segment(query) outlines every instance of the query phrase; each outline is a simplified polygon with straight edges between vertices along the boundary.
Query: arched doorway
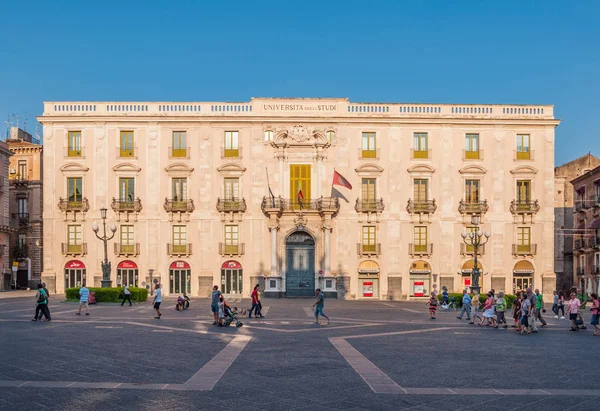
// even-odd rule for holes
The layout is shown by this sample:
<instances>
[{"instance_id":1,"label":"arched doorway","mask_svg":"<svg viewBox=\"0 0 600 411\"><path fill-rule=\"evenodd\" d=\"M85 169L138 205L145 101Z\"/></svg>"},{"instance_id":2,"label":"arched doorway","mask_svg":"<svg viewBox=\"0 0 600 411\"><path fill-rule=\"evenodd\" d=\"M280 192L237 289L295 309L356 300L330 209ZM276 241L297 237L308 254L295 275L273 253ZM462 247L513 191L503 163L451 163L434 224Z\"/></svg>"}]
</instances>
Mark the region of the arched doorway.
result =
<instances>
[{"instance_id":1,"label":"arched doorway","mask_svg":"<svg viewBox=\"0 0 600 411\"><path fill-rule=\"evenodd\" d=\"M463 265L461 271L461 280L462 288L470 290L472 283L472 271L475 265L474 260L472 259L466 261ZM483 273L483 268L480 262L478 260L477 265L481 273ZM482 287L482 277L480 274L479 281L479 286Z\"/></svg>"},{"instance_id":2,"label":"arched doorway","mask_svg":"<svg viewBox=\"0 0 600 411\"><path fill-rule=\"evenodd\" d=\"M431 267L429 263L423 260L419 260L412 263L409 272L409 287L410 297L427 297L430 295L431 283Z\"/></svg>"},{"instance_id":3,"label":"arched doorway","mask_svg":"<svg viewBox=\"0 0 600 411\"><path fill-rule=\"evenodd\" d=\"M80 287L86 284L86 268L84 263L78 260L72 260L66 263L64 271L65 277L65 291L67 288Z\"/></svg>"},{"instance_id":4,"label":"arched doorway","mask_svg":"<svg viewBox=\"0 0 600 411\"><path fill-rule=\"evenodd\" d=\"M315 242L312 236L306 232L302 231L296 231L289 235L286 241L286 296L313 296L315 288Z\"/></svg>"},{"instance_id":5,"label":"arched doorway","mask_svg":"<svg viewBox=\"0 0 600 411\"><path fill-rule=\"evenodd\" d=\"M123 286L138 287L138 267L136 263L132 261L128 260L124 260L119 263L117 267L117 286Z\"/></svg>"},{"instance_id":6,"label":"arched doorway","mask_svg":"<svg viewBox=\"0 0 600 411\"><path fill-rule=\"evenodd\" d=\"M379 298L379 265L375 261L367 260L360 263L358 268L359 292L359 296L366 298Z\"/></svg>"},{"instance_id":7,"label":"arched doorway","mask_svg":"<svg viewBox=\"0 0 600 411\"><path fill-rule=\"evenodd\" d=\"M531 262L524 260L517 262L514 267L513 272L513 295L520 291L524 291L528 288L533 286L534 267Z\"/></svg>"},{"instance_id":8,"label":"arched doorway","mask_svg":"<svg viewBox=\"0 0 600 411\"><path fill-rule=\"evenodd\" d=\"M222 264L221 271L221 290L224 294L233 295L241 295L242 293L243 276L242 275L242 267L240 263L234 260L230 260Z\"/></svg>"},{"instance_id":9,"label":"arched doorway","mask_svg":"<svg viewBox=\"0 0 600 411\"><path fill-rule=\"evenodd\" d=\"M185 292L189 294L191 291L191 267L187 262L183 261L176 261L171 264L169 269L170 291L171 294L179 294Z\"/></svg>"}]
</instances>

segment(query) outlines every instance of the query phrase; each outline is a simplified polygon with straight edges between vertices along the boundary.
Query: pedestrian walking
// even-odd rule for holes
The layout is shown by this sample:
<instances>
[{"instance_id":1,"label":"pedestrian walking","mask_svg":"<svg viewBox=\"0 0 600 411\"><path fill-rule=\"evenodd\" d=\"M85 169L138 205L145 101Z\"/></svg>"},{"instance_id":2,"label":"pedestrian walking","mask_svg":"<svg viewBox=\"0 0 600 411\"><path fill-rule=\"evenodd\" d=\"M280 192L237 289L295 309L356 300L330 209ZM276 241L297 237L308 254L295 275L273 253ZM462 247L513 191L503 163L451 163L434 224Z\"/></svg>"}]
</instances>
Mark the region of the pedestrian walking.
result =
<instances>
[{"instance_id":1,"label":"pedestrian walking","mask_svg":"<svg viewBox=\"0 0 600 411\"><path fill-rule=\"evenodd\" d=\"M481 321L478 325L483 326L484 321L486 326L495 325L494 314L494 298L491 290L486 296L486 300L484 303L484 308L483 317Z\"/></svg>"},{"instance_id":2,"label":"pedestrian walking","mask_svg":"<svg viewBox=\"0 0 600 411\"><path fill-rule=\"evenodd\" d=\"M223 295L221 294L219 298L218 309L218 313L219 321L218 325L221 326L223 326L224 319L225 315L224 316L225 308L225 304Z\"/></svg>"},{"instance_id":3,"label":"pedestrian walking","mask_svg":"<svg viewBox=\"0 0 600 411\"><path fill-rule=\"evenodd\" d=\"M254 312L255 317L259 318L258 317L259 306L258 293L259 284L256 284L252 292L251 293L251 303L252 303L248 318L252 318L252 313Z\"/></svg>"},{"instance_id":4,"label":"pedestrian walking","mask_svg":"<svg viewBox=\"0 0 600 411\"><path fill-rule=\"evenodd\" d=\"M470 316L471 308L471 298L467 292L466 288L464 291L463 289L462 304L460 315L456 318L462 320L462 316L466 313L467 317L468 318L466 318L469 322L471 318Z\"/></svg>"},{"instance_id":5,"label":"pedestrian walking","mask_svg":"<svg viewBox=\"0 0 600 411\"><path fill-rule=\"evenodd\" d=\"M476 317L477 318L479 318L481 322L482 321L483 321L482 317L479 314L479 309L481 305L480 297L477 291L474 291L473 294L471 301L471 322L468 324L475 324Z\"/></svg>"},{"instance_id":6,"label":"pedestrian walking","mask_svg":"<svg viewBox=\"0 0 600 411\"><path fill-rule=\"evenodd\" d=\"M496 323L495 328L498 328L502 324L504 324L503 328L507 328L508 326L507 322L505 318L505 313L507 306L507 302L504 296L504 292L500 291L498 295L498 298L495 303L496 319Z\"/></svg>"},{"instance_id":7,"label":"pedestrian walking","mask_svg":"<svg viewBox=\"0 0 600 411\"><path fill-rule=\"evenodd\" d=\"M48 294L44 289L42 284L38 284L38 289L35 296L36 300L36 308L34 317L31 321L36 321L41 320L43 314L46 322L51 320L50 312L48 306Z\"/></svg>"},{"instance_id":8,"label":"pedestrian walking","mask_svg":"<svg viewBox=\"0 0 600 411\"><path fill-rule=\"evenodd\" d=\"M578 331L577 321L579 310L581 306L580 300L576 297L575 293L570 293L570 299L568 303L567 312L571 321L572 325L570 331Z\"/></svg>"},{"instance_id":9,"label":"pedestrian walking","mask_svg":"<svg viewBox=\"0 0 600 411\"><path fill-rule=\"evenodd\" d=\"M132 303L130 297L131 297L131 293L128 285L126 285L123 292L123 300L121 306L123 306L126 300L127 301L128 301L130 306L132 306Z\"/></svg>"},{"instance_id":10,"label":"pedestrian walking","mask_svg":"<svg viewBox=\"0 0 600 411\"><path fill-rule=\"evenodd\" d=\"M553 291L553 301L552 310L554 314L553 318L558 319L558 307L559 297L557 291Z\"/></svg>"},{"instance_id":11,"label":"pedestrian walking","mask_svg":"<svg viewBox=\"0 0 600 411\"><path fill-rule=\"evenodd\" d=\"M430 319L436 319L435 314L436 316L437 303L437 299L435 295L436 294L432 294L428 303L429 307L429 311Z\"/></svg>"},{"instance_id":12,"label":"pedestrian walking","mask_svg":"<svg viewBox=\"0 0 600 411\"><path fill-rule=\"evenodd\" d=\"M565 308L564 310L565 302L565 296L563 292L559 293L558 306L558 310L556 311L561 311L561 314L560 319L565 319Z\"/></svg>"},{"instance_id":13,"label":"pedestrian walking","mask_svg":"<svg viewBox=\"0 0 600 411\"><path fill-rule=\"evenodd\" d=\"M219 323L219 319L218 310L219 300L222 295L221 291L219 291L218 286L214 284L213 289L213 290L211 294L211 311L213 314L214 320L213 325L218 325Z\"/></svg>"},{"instance_id":14,"label":"pedestrian walking","mask_svg":"<svg viewBox=\"0 0 600 411\"><path fill-rule=\"evenodd\" d=\"M593 302L591 310L592 314L591 324L594 328L593 336L600 336L600 301L598 296L596 293L592 293L591 296L592 302Z\"/></svg>"},{"instance_id":15,"label":"pedestrian walking","mask_svg":"<svg viewBox=\"0 0 600 411\"><path fill-rule=\"evenodd\" d=\"M258 285L257 292L257 302L258 306L256 311L254 312L257 313L260 318L264 318L263 314L262 316L262 311L261 292L260 285Z\"/></svg>"},{"instance_id":16,"label":"pedestrian walking","mask_svg":"<svg viewBox=\"0 0 600 411\"><path fill-rule=\"evenodd\" d=\"M318 320L319 314L327 319L327 324L331 323L330 322L330 318L325 315L323 311L324 303L324 295L319 287L316 290L316 294L317 300L313 305L313 307L316 307L314 315L315 315L316 324L319 324L319 318Z\"/></svg>"},{"instance_id":17,"label":"pedestrian walking","mask_svg":"<svg viewBox=\"0 0 600 411\"><path fill-rule=\"evenodd\" d=\"M537 300L535 294L533 293L531 288L527 288L525 298L530 302L528 309L528 324L530 332L538 333L538 330L536 320L535 312L535 308L537 304Z\"/></svg>"},{"instance_id":18,"label":"pedestrian walking","mask_svg":"<svg viewBox=\"0 0 600 411\"><path fill-rule=\"evenodd\" d=\"M521 335L530 334L529 325L530 312L532 307L531 300L524 296L521 306L520 328L519 329Z\"/></svg>"},{"instance_id":19,"label":"pedestrian walking","mask_svg":"<svg viewBox=\"0 0 600 411\"><path fill-rule=\"evenodd\" d=\"M542 324L541 326L543 327L547 325L547 322L543 319L542 315L543 311L545 313L546 311L543 306L543 297L538 288L535 290L536 300L536 312L535 310L536 319Z\"/></svg>"},{"instance_id":20,"label":"pedestrian walking","mask_svg":"<svg viewBox=\"0 0 600 411\"><path fill-rule=\"evenodd\" d=\"M520 329L521 305L522 307L523 296L521 292L517 292L515 302L513 306L513 317L514 323L511 327Z\"/></svg>"},{"instance_id":21,"label":"pedestrian walking","mask_svg":"<svg viewBox=\"0 0 600 411\"><path fill-rule=\"evenodd\" d=\"M157 315L157 316L153 318L157 319L161 318L160 306L162 301L162 292L161 285L162 284L158 283L155 286L155 292L153 302L153 306L156 311Z\"/></svg>"},{"instance_id":22,"label":"pedestrian walking","mask_svg":"<svg viewBox=\"0 0 600 411\"><path fill-rule=\"evenodd\" d=\"M89 312L89 306L88 302L90 290L84 285L80 288L79 293L80 299L79 303L79 307L78 311L75 315L81 315L82 307L84 307L85 305L86 311L86 316L90 315Z\"/></svg>"}]
</instances>

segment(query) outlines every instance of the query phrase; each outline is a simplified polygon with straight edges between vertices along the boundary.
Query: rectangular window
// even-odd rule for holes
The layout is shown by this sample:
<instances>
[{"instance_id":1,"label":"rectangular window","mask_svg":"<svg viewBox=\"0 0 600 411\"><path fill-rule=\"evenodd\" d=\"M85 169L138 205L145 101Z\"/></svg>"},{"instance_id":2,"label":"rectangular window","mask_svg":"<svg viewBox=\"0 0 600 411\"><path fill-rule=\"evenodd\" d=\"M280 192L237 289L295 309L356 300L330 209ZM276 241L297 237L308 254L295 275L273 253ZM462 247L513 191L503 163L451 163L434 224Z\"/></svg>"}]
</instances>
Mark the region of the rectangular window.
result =
<instances>
[{"instance_id":1,"label":"rectangular window","mask_svg":"<svg viewBox=\"0 0 600 411\"><path fill-rule=\"evenodd\" d=\"M428 199L428 179L414 179L414 188L413 199L415 204L422 203L426 203Z\"/></svg>"},{"instance_id":2,"label":"rectangular window","mask_svg":"<svg viewBox=\"0 0 600 411\"><path fill-rule=\"evenodd\" d=\"M465 149L465 159L480 159L479 150L479 134L475 134L467 133L465 141L466 144Z\"/></svg>"},{"instance_id":3,"label":"rectangular window","mask_svg":"<svg viewBox=\"0 0 600 411\"><path fill-rule=\"evenodd\" d=\"M266 130L264 133L264 141L266 142L273 141L274 137L274 131L272 130Z\"/></svg>"},{"instance_id":4,"label":"rectangular window","mask_svg":"<svg viewBox=\"0 0 600 411\"><path fill-rule=\"evenodd\" d=\"M68 157L81 157L82 155L81 132L82 131L70 131L68 134L68 151L67 153Z\"/></svg>"},{"instance_id":5,"label":"rectangular window","mask_svg":"<svg viewBox=\"0 0 600 411\"><path fill-rule=\"evenodd\" d=\"M119 201L124 202L133 203L135 198L134 183L134 178L119 178Z\"/></svg>"},{"instance_id":6,"label":"rectangular window","mask_svg":"<svg viewBox=\"0 0 600 411\"><path fill-rule=\"evenodd\" d=\"M528 160L531 158L530 153L530 135L526 134L518 134L517 137L517 151L516 155L518 160Z\"/></svg>"},{"instance_id":7,"label":"rectangular window","mask_svg":"<svg viewBox=\"0 0 600 411\"><path fill-rule=\"evenodd\" d=\"M240 195L239 190L239 178L224 178L224 198L227 200L235 200L239 199Z\"/></svg>"},{"instance_id":8,"label":"rectangular window","mask_svg":"<svg viewBox=\"0 0 600 411\"><path fill-rule=\"evenodd\" d=\"M291 203L294 208L298 208L301 206L305 208L309 206L311 197L311 165L300 165L292 164L290 167L290 197ZM300 192L303 194L300 196Z\"/></svg>"},{"instance_id":9,"label":"rectangular window","mask_svg":"<svg viewBox=\"0 0 600 411\"><path fill-rule=\"evenodd\" d=\"M377 251L376 234L376 226L362 226L362 242L363 252L371 252L375 253Z\"/></svg>"},{"instance_id":10,"label":"rectangular window","mask_svg":"<svg viewBox=\"0 0 600 411\"><path fill-rule=\"evenodd\" d=\"M187 135L186 131L174 131L172 137L172 157L187 157Z\"/></svg>"},{"instance_id":11,"label":"rectangular window","mask_svg":"<svg viewBox=\"0 0 600 411\"><path fill-rule=\"evenodd\" d=\"M376 201L376 178L362 178L362 200L367 203L371 203Z\"/></svg>"},{"instance_id":12,"label":"rectangular window","mask_svg":"<svg viewBox=\"0 0 600 411\"><path fill-rule=\"evenodd\" d=\"M362 132L362 158L376 158L376 133L372 132Z\"/></svg>"},{"instance_id":13,"label":"rectangular window","mask_svg":"<svg viewBox=\"0 0 600 411\"><path fill-rule=\"evenodd\" d=\"M25 160L19 160L18 163L18 179L21 180L26 180L28 179L27 166L27 161Z\"/></svg>"},{"instance_id":14,"label":"rectangular window","mask_svg":"<svg viewBox=\"0 0 600 411\"><path fill-rule=\"evenodd\" d=\"M187 178L172 178L172 196L173 202L179 202L187 200Z\"/></svg>"},{"instance_id":15,"label":"rectangular window","mask_svg":"<svg viewBox=\"0 0 600 411\"><path fill-rule=\"evenodd\" d=\"M480 182L479 180L465 180L465 202L469 204L478 203L480 200L479 186Z\"/></svg>"},{"instance_id":16,"label":"rectangular window","mask_svg":"<svg viewBox=\"0 0 600 411\"><path fill-rule=\"evenodd\" d=\"M414 226L414 252L427 252L427 226Z\"/></svg>"},{"instance_id":17,"label":"rectangular window","mask_svg":"<svg viewBox=\"0 0 600 411\"><path fill-rule=\"evenodd\" d=\"M530 252L531 240L531 227L517 227L517 251L526 253Z\"/></svg>"},{"instance_id":18,"label":"rectangular window","mask_svg":"<svg viewBox=\"0 0 600 411\"><path fill-rule=\"evenodd\" d=\"M82 229L80 225L68 225L67 229L68 235L68 239L67 248L69 253L82 253Z\"/></svg>"},{"instance_id":19,"label":"rectangular window","mask_svg":"<svg viewBox=\"0 0 600 411\"><path fill-rule=\"evenodd\" d=\"M225 225L225 254L238 254L239 238L239 229L238 225Z\"/></svg>"},{"instance_id":20,"label":"rectangular window","mask_svg":"<svg viewBox=\"0 0 600 411\"><path fill-rule=\"evenodd\" d=\"M593 201L597 202L595 203L600 203L600 182L596 182L595 184L594 182L594 196Z\"/></svg>"},{"instance_id":21,"label":"rectangular window","mask_svg":"<svg viewBox=\"0 0 600 411\"><path fill-rule=\"evenodd\" d=\"M133 131L120 131L120 157L134 157L135 153L134 152L134 138Z\"/></svg>"},{"instance_id":22,"label":"rectangular window","mask_svg":"<svg viewBox=\"0 0 600 411\"><path fill-rule=\"evenodd\" d=\"M19 217L25 217L28 212L27 198L18 198L17 202L18 208L18 213Z\"/></svg>"},{"instance_id":23,"label":"rectangular window","mask_svg":"<svg viewBox=\"0 0 600 411\"><path fill-rule=\"evenodd\" d=\"M477 231L477 227L473 226L467 226L466 229L467 234L474 233ZM474 247L471 245L466 245L466 251L471 254L474 253Z\"/></svg>"},{"instance_id":24,"label":"rectangular window","mask_svg":"<svg viewBox=\"0 0 600 411\"><path fill-rule=\"evenodd\" d=\"M80 205L83 199L82 192L82 177L76 177L74 178L67 178L67 194L69 203L75 206Z\"/></svg>"},{"instance_id":25,"label":"rectangular window","mask_svg":"<svg viewBox=\"0 0 600 411\"><path fill-rule=\"evenodd\" d=\"M131 225L122 225L120 228L120 246L121 252L126 253L133 253L135 244L134 243L134 227Z\"/></svg>"},{"instance_id":26,"label":"rectangular window","mask_svg":"<svg viewBox=\"0 0 600 411\"><path fill-rule=\"evenodd\" d=\"M239 157L239 150L238 131L225 131L224 150L224 157Z\"/></svg>"},{"instance_id":27,"label":"rectangular window","mask_svg":"<svg viewBox=\"0 0 600 411\"><path fill-rule=\"evenodd\" d=\"M517 205L522 204L520 205L528 206L531 201L531 180L517 180L516 185L517 193Z\"/></svg>"},{"instance_id":28,"label":"rectangular window","mask_svg":"<svg viewBox=\"0 0 600 411\"><path fill-rule=\"evenodd\" d=\"M414 139L413 146L413 158L428 158L428 133L414 133L413 138Z\"/></svg>"},{"instance_id":29,"label":"rectangular window","mask_svg":"<svg viewBox=\"0 0 600 411\"><path fill-rule=\"evenodd\" d=\"M172 227L172 239L173 243L172 247L174 253L185 253L187 248L187 231L185 225L176 225Z\"/></svg>"}]
</instances>

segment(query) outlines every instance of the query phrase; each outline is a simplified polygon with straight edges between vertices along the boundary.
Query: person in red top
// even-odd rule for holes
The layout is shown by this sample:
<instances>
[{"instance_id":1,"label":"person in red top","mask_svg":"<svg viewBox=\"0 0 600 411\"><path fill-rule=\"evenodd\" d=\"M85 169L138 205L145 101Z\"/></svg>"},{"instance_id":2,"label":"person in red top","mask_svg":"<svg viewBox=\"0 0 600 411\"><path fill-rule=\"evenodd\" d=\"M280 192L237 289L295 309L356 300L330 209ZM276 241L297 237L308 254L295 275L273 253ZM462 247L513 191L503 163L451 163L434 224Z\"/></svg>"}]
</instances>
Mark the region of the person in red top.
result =
<instances>
[{"instance_id":1,"label":"person in red top","mask_svg":"<svg viewBox=\"0 0 600 411\"><path fill-rule=\"evenodd\" d=\"M252 318L252 314L254 310L258 311L258 292L259 284L257 284L254 288L251 294L252 304L251 308L249 312L249 317L247 318Z\"/></svg>"}]
</instances>

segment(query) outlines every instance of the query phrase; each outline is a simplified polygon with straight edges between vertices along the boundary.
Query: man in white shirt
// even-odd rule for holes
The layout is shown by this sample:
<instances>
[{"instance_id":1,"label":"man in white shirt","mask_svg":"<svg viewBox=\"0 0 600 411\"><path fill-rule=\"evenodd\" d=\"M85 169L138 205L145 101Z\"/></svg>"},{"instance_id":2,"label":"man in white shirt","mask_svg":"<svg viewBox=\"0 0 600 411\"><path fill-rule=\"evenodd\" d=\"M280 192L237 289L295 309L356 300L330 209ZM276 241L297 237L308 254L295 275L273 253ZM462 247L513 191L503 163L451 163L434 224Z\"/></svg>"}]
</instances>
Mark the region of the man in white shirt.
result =
<instances>
[{"instance_id":1,"label":"man in white shirt","mask_svg":"<svg viewBox=\"0 0 600 411\"><path fill-rule=\"evenodd\" d=\"M160 319L161 317L160 309L160 305L162 301L162 293L161 286L158 282L155 286L155 291L153 303L154 307L155 311L156 309L157 315L154 319Z\"/></svg>"}]
</instances>

